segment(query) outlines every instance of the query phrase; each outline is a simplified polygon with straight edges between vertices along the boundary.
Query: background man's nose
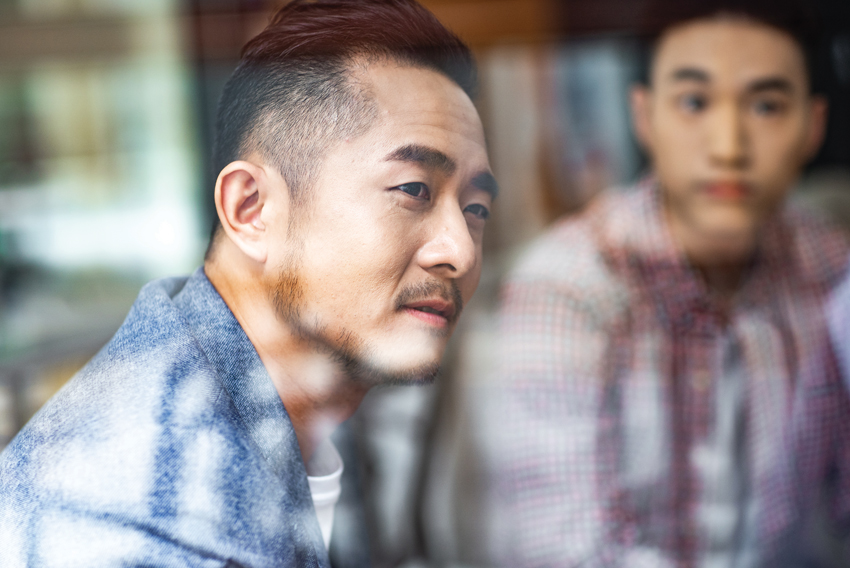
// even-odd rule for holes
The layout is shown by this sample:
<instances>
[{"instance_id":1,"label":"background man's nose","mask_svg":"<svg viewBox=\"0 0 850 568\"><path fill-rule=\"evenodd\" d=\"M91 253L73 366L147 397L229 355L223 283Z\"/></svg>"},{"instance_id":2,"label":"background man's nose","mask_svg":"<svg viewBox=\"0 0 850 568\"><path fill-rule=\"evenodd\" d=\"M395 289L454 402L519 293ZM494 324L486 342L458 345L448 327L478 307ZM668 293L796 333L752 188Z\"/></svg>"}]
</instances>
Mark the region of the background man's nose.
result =
<instances>
[{"instance_id":1,"label":"background man's nose","mask_svg":"<svg viewBox=\"0 0 850 568\"><path fill-rule=\"evenodd\" d=\"M731 103L717 106L708 118L708 130L709 156L714 165L738 169L747 167L750 161L749 150L749 142L742 112L736 104Z\"/></svg>"}]
</instances>

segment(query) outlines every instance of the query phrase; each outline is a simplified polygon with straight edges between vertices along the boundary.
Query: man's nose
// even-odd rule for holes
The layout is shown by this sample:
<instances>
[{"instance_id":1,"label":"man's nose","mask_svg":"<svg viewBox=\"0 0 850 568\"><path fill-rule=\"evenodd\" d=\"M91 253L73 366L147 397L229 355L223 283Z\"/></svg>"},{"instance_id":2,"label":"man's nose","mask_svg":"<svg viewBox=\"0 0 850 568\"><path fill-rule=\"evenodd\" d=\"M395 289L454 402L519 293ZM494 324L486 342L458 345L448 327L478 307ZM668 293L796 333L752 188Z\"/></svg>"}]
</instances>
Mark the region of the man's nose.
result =
<instances>
[{"instance_id":1,"label":"man's nose","mask_svg":"<svg viewBox=\"0 0 850 568\"><path fill-rule=\"evenodd\" d=\"M418 258L420 265L426 270L444 277L454 279L459 278L471 271L478 264L477 249L463 213L457 205L446 207L437 215L429 225L426 243L419 249Z\"/></svg>"},{"instance_id":2,"label":"man's nose","mask_svg":"<svg viewBox=\"0 0 850 568\"><path fill-rule=\"evenodd\" d=\"M748 140L745 122L742 111L737 105L730 103L716 106L709 119L708 139L709 145L709 157L713 165L725 168L741 169L747 167L750 161Z\"/></svg>"}]
</instances>

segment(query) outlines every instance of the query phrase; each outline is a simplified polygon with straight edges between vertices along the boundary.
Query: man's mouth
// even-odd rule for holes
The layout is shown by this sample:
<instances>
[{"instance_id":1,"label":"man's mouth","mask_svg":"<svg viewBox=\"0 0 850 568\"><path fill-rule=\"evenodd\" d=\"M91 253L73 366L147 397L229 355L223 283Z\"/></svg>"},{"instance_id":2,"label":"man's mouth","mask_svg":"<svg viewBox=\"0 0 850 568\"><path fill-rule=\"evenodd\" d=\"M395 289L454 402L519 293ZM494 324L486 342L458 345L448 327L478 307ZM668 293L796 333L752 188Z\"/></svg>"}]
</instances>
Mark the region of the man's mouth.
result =
<instances>
[{"instance_id":1,"label":"man's mouth","mask_svg":"<svg viewBox=\"0 0 850 568\"><path fill-rule=\"evenodd\" d=\"M718 199L736 201L742 200L748 197L752 192L752 187L746 183L738 181L718 181L705 183L702 187L707 195Z\"/></svg>"},{"instance_id":2,"label":"man's mouth","mask_svg":"<svg viewBox=\"0 0 850 568\"><path fill-rule=\"evenodd\" d=\"M430 282L408 287L397 298L397 308L426 323L439 328L446 328L457 320L463 304L459 289L453 281L450 286L439 282Z\"/></svg>"},{"instance_id":3,"label":"man's mouth","mask_svg":"<svg viewBox=\"0 0 850 568\"><path fill-rule=\"evenodd\" d=\"M429 307L427 306L423 306L421 307L417 307L413 308L427 313L431 313L444 316L443 312L440 311Z\"/></svg>"},{"instance_id":4,"label":"man's mouth","mask_svg":"<svg viewBox=\"0 0 850 568\"><path fill-rule=\"evenodd\" d=\"M428 324L438 328L446 328L454 321L455 308L453 304L441 299L431 299L413 302L403 306L403 309L410 315Z\"/></svg>"}]
</instances>

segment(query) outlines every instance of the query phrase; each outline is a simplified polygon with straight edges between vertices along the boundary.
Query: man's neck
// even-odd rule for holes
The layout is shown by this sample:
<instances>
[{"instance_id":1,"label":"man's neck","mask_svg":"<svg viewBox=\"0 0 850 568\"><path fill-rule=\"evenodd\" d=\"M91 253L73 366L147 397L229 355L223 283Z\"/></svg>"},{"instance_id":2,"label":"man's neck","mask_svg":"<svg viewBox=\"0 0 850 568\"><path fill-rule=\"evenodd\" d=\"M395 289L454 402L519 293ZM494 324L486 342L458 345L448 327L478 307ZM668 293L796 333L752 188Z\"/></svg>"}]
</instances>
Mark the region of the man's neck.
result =
<instances>
[{"instance_id":1,"label":"man's neck","mask_svg":"<svg viewBox=\"0 0 850 568\"><path fill-rule=\"evenodd\" d=\"M730 307L733 298L742 285L758 246L756 234L718 237L711 235L705 235L694 229L677 222L675 217L667 214L666 219L672 236L685 255L689 262L701 276L711 294L725 307Z\"/></svg>"},{"instance_id":2,"label":"man's neck","mask_svg":"<svg viewBox=\"0 0 850 568\"><path fill-rule=\"evenodd\" d=\"M304 463L308 462L316 447L333 432L336 427L352 415L368 391L368 387L351 379L332 355L321 351L311 342L303 338L282 321L259 275L247 273L251 266L235 266L239 261L219 260L205 263L205 273L230 309L256 350L278 393L295 430Z\"/></svg>"},{"instance_id":3,"label":"man's neck","mask_svg":"<svg viewBox=\"0 0 850 568\"><path fill-rule=\"evenodd\" d=\"M695 268L702 278L711 294L719 304L722 311L725 313L730 311L734 297L741 287L745 275L746 265L742 264L703 266L692 263Z\"/></svg>"}]
</instances>

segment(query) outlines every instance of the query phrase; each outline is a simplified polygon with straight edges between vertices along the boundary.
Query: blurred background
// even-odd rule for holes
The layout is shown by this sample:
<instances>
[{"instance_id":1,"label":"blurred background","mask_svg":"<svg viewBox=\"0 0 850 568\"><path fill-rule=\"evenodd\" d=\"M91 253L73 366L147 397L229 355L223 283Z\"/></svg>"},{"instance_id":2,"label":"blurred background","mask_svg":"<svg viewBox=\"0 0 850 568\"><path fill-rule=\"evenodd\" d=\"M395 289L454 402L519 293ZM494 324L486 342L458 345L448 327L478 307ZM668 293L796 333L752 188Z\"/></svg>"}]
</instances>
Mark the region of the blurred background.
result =
<instances>
[{"instance_id":1,"label":"blurred background","mask_svg":"<svg viewBox=\"0 0 850 568\"><path fill-rule=\"evenodd\" d=\"M0 0L0 449L26 421L117 329L143 283L156 277L188 273L201 263L214 208L210 197L216 176L208 165L216 101L245 41L261 30L279 1L261 0ZM431 388L381 388L371 393L358 413L334 435L347 466L343 502L338 506L332 551L335 566L485 566L486 505L476 457L484 434L475 430L476 394L491 374L495 307L500 279L518 253L555 218L578 211L601 188L634 180L646 165L631 135L626 94L642 67L641 0L427 0L423 3L473 47L479 60L482 86L477 105L487 131L491 162L503 190L486 234L484 272L478 293L468 307L446 360L443 378ZM828 140L793 197L850 227L850 4L845 0L818 0L826 24L817 66L831 106Z\"/></svg>"}]
</instances>

